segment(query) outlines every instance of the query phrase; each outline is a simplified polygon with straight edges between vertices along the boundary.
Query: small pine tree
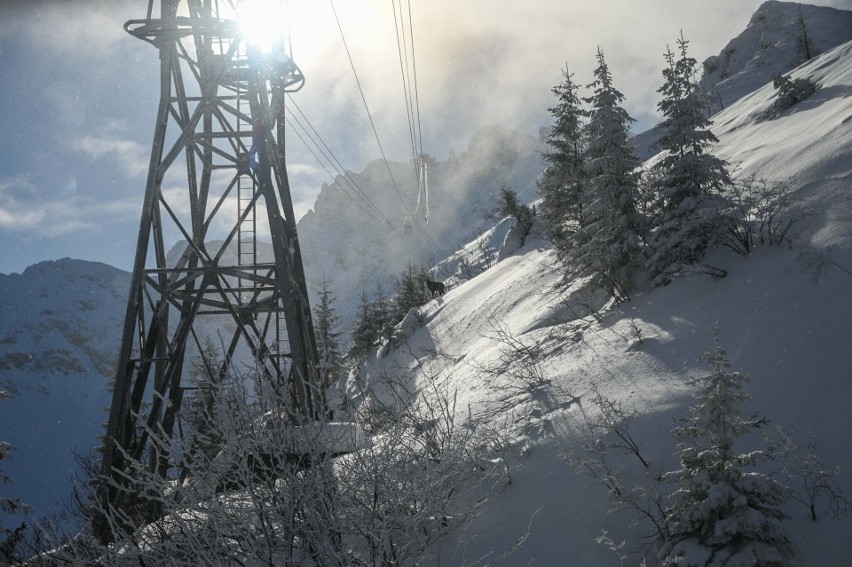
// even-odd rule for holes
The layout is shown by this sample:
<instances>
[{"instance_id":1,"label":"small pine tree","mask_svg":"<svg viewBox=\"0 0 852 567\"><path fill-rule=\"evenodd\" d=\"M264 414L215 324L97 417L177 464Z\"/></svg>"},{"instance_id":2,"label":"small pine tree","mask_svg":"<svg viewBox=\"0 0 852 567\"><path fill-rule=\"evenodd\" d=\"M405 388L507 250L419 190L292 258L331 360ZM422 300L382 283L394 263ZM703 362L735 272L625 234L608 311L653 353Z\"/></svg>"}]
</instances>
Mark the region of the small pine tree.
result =
<instances>
[{"instance_id":1,"label":"small pine tree","mask_svg":"<svg viewBox=\"0 0 852 567\"><path fill-rule=\"evenodd\" d=\"M426 275L423 270L416 267L409 263L407 268L397 279L397 291L394 304L394 318L395 322L399 322L406 316L410 309L420 307L428 302L430 298L424 287L424 282Z\"/></svg>"},{"instance_id":2,"label":"small pine tree","mask_svg":"<svg viewBox=\"0 0 852 567\"><path fill-rule=\"evenodd\" d=\"M690 409L689 416L674 431L674 437L683 445L680 453L681 469L663 475L663 481L679 484L679 488L672 496L673 505L667 510L666 524L669 536L660 553L664 565L694 566L753 565L768 567L786 565L792 556L792 546L781 530L781 521L786 517L779 507L786 499L787 491L781 484L762 474L743 470L770 456L766 449L737 455L732 447L736 439L760 427L766 421L755 415L744 415L739 407L750 397L743 391L749 377L737 372L731 372L725 350L717 343L714 352L704 355L713 372L694 381L701 389L697 397L698 405Z\"/></svg>"},{"instance_id":3,"label":"small pine tree","mask_svg":"<svg viewBox=\"0 0 852 567\"><path fill-rule=\"evenodd\" d=\"M679 58L668 49L665 55L667 66L663 71L664 84L658 91L664 96L658 106L665 118L661 125L667 131L658 144L668 153L654 166L659 178L653 208L656 212L650 242L652 251L647 266L664 281L669 273L677 271L681 266L695 263L702 258L708 246L723 231L724 223L718 211L724 206L720 196L731 182L725 162L708 152L708 147L718 141L709 129L710 121L707 117L710 100L694 81L697 65L696 60L688 56L688 43L681 34L678 44L680 52Z\"/></svg>"},{"instance_id":4,"label":"small pine tree","mask_svg":"<svg viewBox=\"0 0 852 567\"><path fill-rule=\"evenodd\" d=\"M548 165L539 184L539 193L542 197L542 216L547 224L548 235L560 251L564 251L568 248L567 237L583 225L582 195L585 181L584 160L584 123L587 113L582 109L579 94L579 87L572 79L573 75L565 68L563 82L551 90L557 96L557 105L548 110L556 121L545 141L550 148L542 154Z\"/></svg>"},{"instance_id":5,"label":"small pine tree","mask_svg":"<svg viewBox=\"0 0 852 567\"><path fill-rule=\"evenodd\" d=\"M592 106L586 132L586 189L583 195L583 225L571 238L570 259L576 262L581 271L592 275L593 283L620 301L628 299L628 292L639 253L643 222L636 209L639 176L638 171L639 160L633 155L629 139L629 125L633 120L621 105L625 97L613 86L612 76L605 61L603 52L598 48L598 66L595 71L595 81L589 86L594 89L592 96L586 99Z\"/></svg>"},{"instance_id":6,"label":"small pine tree","mask_svg":"<svg viewBox=\"0 0 852 567\"><path fill-rule=\"evenodd\" d=\"M509 216L515 219L519 228L520 241L522 246L526 237L529 233L533 224L533 211L528 205L521 203L518 199L517 193L509 187L501 186L499 211L500 216Z\"/></svg>"},{"instance_id":7,"label":"small pine tree","mask_svg":"<svg viewBox=\"0 0 852 567\"><path fill-rule=\"evenodd\" d=\"M335 299L332 293L328 288L327 283L324 278L319 295L319 303L315 308L314 321L322 384L325 389L338 382L341 376L343 366L340 345L339 317L334 306Z\"/></svg>"},{"instance_id":8,"label":"small pine tree","mask_svg":"<svg viewBox=\"0 0 852 567\"><path fill-rule=\"evenodd\" d=\"M773 103L772 107L765 112L762 117L765 119L772 119L778 116L784 111L798 103L806 99L816 92L817 86L814 82L807 78L798 78L793 80L787 75L777 74L773 76L773 85L778 91L777 99Z\"/></svg>"}]
</instances>

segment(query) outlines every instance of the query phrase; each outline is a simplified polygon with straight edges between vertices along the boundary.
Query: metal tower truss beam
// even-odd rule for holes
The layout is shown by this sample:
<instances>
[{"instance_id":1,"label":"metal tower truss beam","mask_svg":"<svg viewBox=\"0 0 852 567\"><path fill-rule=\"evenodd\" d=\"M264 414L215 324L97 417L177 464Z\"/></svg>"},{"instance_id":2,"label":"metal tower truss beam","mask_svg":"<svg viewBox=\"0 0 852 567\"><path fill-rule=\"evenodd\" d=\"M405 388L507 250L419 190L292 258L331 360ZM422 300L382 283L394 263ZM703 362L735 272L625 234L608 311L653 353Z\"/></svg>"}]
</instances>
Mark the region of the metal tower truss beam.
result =
<instances>
[{"instance_id":1,"label":"metal tower truss beam","mask_svg":"<svg viewBox=\"0 0 852 567\"><path fill-rule=\"evenodd\" d=\"M128 21L124 29L159 50L161 89L128 304L102 458L103 483L99 494L102 504L119 507L127 495L125 471L133 460L165 478L175 467L173 435L184 392L183 373L188 350L200 349L201 320L208 316L208 328L231 329L222 373L238 351L250 352L263 376L283 397L284 410L294 424L324 419L325 401L317 371L317 353L284 156L284 94L299 89L304 81L300 71L284 48L268 53L255 52L241 36L233 18L236 0L162 0L158 18L151 0L146 19ZM258 262L257 234L271 240L273 261ZM166 242L180 241L169 253Z\"/></svg>"}]
</instances>

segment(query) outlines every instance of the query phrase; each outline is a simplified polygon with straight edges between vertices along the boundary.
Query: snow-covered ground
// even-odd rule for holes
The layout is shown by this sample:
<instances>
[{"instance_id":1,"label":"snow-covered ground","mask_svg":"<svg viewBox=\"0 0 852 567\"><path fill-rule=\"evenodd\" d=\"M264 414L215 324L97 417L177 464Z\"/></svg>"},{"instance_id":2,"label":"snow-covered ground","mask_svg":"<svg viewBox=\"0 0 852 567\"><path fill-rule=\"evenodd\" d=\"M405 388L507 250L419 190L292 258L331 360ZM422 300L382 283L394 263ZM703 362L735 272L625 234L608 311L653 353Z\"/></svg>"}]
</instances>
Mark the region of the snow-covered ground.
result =
<instances>
[{"instance_id":1,"label":"snow-covered ground","mask_svg":"<svg viewBox=\"0 0 852 567\"><path fill-rule=\"evenodd\" d=\"M477 520L455 539L444 543L443 554L448 564L472 563L485 557L503 565L619 565L617 555L594 540L604 528L615 541L635 539L627 514L608 514L607 493L562 458L565 449L577 450L582 440L577 428L596 411L590 400L596 391L638 413L632 426L654 471L675 469L673 419L684 416L692 398L686 378L708 370L698 358L713 347L712 327L719 326L719 342L728 352L734 369L750 375L751 408L792 430L799 439L814 438L824 464L841 466L839 484L852 495L852 427L849 338L852 329L852 147L852 43L847 43L796 70L792 77L808 77L821 86L815 95L772 120L758 120L776 96L770 84L716 116L714 130L720 141L713 151L739 168L739 175L755 174L788 184L811 212L791 246L759 247L747 259L724 250L713 251L707 262L729 272L723 279L691 274L661 288L635 290L632 301L608 309L600 320L585 315L596 299L576 294L580 281L566 287L550 244L534 238L515 254L424 307L425 324L410 335L405 345L369 360L359 373L367 381L388 372L420 385L426 376L440 377L457 396L457 408L479 426L501 431L514 447L503 455L512 467L510 484L492 496ZM788 503L786 530L796 549L796 565L844 566L852 564L852 518L812 520L803 505ZM534 360L540 380L525 389L517 377L524 357ZM495 364L515 340L526 351L513 366L498 368ZM500 557L522 539L523 543L509 556Z\"/></svg>"}]
</instances>

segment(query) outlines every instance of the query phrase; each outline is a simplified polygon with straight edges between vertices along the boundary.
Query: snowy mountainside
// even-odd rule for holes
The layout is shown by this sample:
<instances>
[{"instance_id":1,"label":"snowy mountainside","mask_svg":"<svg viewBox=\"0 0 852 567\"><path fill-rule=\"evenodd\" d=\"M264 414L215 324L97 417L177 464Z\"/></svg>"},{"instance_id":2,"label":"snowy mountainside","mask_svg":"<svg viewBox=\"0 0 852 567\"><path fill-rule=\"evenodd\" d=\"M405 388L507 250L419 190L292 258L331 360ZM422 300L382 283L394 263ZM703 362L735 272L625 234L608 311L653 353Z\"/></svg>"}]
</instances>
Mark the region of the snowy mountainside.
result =
<instances>
[{"instance_id":1,"label":"snowy mountainside","mask_svg":"<svg viewBox=\"0 0 852 567\"><path fill-rule=\"evenodd\" d=\"M20 274L0 275L0 388L11 392L13 397L0 404L0 440L9 442L14 448L11 458L3 461L3 469L13 482L2 490L34 507L35 517L62 510L61 501L69 499L72 475L78 468L71 451L86 455L96 443L106 417L104 409L110 402L109 380L113 373L129 284L129 274L106 264L67 259L34 264ZM14 522L14 517L0 516L0 522Z\"/></svg>"},{"instance_id":2,"label":"snowy mountainside","mask_svg":"<svg viewBox=\"0 0 852 567\"><path fill-rule=\"evenodd\" d=\"M704 74L699 84L706 92L716 92L724 107L771 81L772 75L789 71L806 61L800 49L803 30L816 53L823 53L852 39L852 11L788 2L769 0L760 6L743 32L728 43L718 55L707 58L703 64Z\"/></svg>"},{"instance_id":3,"label":"snowy mountainside","mask_svg":"<svg viewBox=\"0 0 852 567\"><path fill-rule=\"evenodd\" d=\"M712 109L715 113L732 104L744 96L771 82L772 76L777 73L787 73L805 61L799 51L802 34L802 21L814 52L824 53L852 39L852 11L788 2L769 0L756 10L744 31L726 45L718 55L708 57L704 62L700 87L711 96ZM655 146L664 132L658 125L634 136L635 153L642 160L649 159L660 150Z\"/></svg>"},{"instance_id":4,"label":"snowy mountainside","mask_svg":"<svg viewBox=\"0 0 852 567\"><path fill-rule=\"evenodd\" d=\"M693 275L676 279L666 287L635 289L632 301L611 308L599 319L588 315L588 308L600 307L600 298L583 292L581 280L566 284L550 244L532 237L522 250L424 306L421 327L409 333L404 345L375 354L349 379L352 389L391 374L424 391L428 380L435 380L453 396L459 420L500 433L512 448L497 454L511 468L511 481L488 501L475 521L440 549L446 564L492 560L497 565L625 565L612 550L594 541L604 528L615 543L629 539L627 550L635 549L638 533L629 526L630 516L608 513L607 490L576 471L562 456L587 442L578 432L597 411L592 399L597 392L636 413L632 427L654 474L677 468L671 428L694 401L686 379L709 372L699 357L714 347L710 329L718 325L720 345L727 349L733 368L750 376L751 409L792 430L800 440L814 439L824 464L841 466L837 483L852 495L852 415L847 408L851 393L849 337L852 332L852 199L848 196L852 181L852 43L847 43L796 69L791 77L808 77L821 86L815 95L771 120L759 119L777 96L770 84L727 108L715 118L714 132L720 140L713 152L739 167L741 175L756 174L788 185L810 211L790 246L758 247L748 259L718 248L707 261L729 271L724 279ZM792 501L784 508L791 518L783 525L796 550L794 565L846 566L852 564L852 518L811 520L806 508ZM524 359L504 367L494 365L511 346L509 339L523 345L541 379L520 385L516 379Z\"/></svg>"},{"instance_id":5,"label":"snowy mountainside","mask_svg":"<svg viewBox=\"0 0 852 567\"><path fill-rule=\"evenodd\" d=\"M467 150L445 161L429 160L428 171L430 216L427 225L421 213L411 218L412 234L408 235L403 226L417 205L417 189L413 163L389 163L390 168L399 187L398 195L383 162L373 161L360 173L348 172L357 184L382 211L384 218L367 215L336 184L323 186L313 209L299 221L298 228L309 291L315 296L324 278L337 299L336 307L343 320L343 327L348 328L364 290L373 296L379 284L387 296L394 290L392 278L405 270L409 262L415 265L433 265L492 225L502 184L513 188L524 202L535 198L537 177L543 169L539 139L515 132L502 126L492 126L479 130Z\"/></svg>"}]
</instances>

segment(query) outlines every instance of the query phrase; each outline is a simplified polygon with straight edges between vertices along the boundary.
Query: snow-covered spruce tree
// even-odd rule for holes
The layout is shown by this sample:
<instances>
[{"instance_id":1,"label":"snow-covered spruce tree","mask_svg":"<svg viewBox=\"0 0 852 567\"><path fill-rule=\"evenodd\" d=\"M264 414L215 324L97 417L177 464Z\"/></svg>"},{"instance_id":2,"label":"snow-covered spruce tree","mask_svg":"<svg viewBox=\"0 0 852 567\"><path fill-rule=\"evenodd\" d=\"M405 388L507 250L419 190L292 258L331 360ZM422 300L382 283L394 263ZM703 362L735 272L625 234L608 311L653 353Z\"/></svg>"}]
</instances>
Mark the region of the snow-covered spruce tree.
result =
<instances>
[{"instance_id":1,"label":"snow-covered spruce tree","mask_svg":"<svg viewBox=\"0 0 852 567\"><path fill-rule=\"evenodd\" d=\"M587 181L582 200L583 226L571 236L569 261L575 264L580 272L591 275L593 284L604 290L618 301L626 300L640 252L640 235L643 223L636 209L639 176L638 169L639 161L633 154L629 140L628 126L633 120L621 105L625 97L613 86L612 77L600 48L597 53L598 66L595 71L595 81L590 85L594 94L587 99L591 106L586 132L587 147L585 152Z\"/></svg>"},{"instance_id":2,"label":"snow-covered spruce tree","mask_svg":"<svg viewBox=\"0 0 852 567\"><path fill-rule=\"evenodd\" d=\"M314 318L315 332L321 373L323 385L327 387L337 383L341 376L343 366L339 338L341 334L339 327L340 319L334 306L335 299L332 293L328 288L327 283L324 278L319 295L319 302L315 309Z\"/></svg>"},{"instance_id":3,"label":"snow-covered spruce tree","mask_svg":"<svg viewBox=\"0 0 852 567\"><path fill-rule=\"evenodd\" d=\"M564 252L568 247L567 238L583 224L582 196L584 181L584 150L583 135L584 121L587 114L583 108L578 94L579 88L566 67L563 82L552 89L557 99L557 104L549 110L555 122L545 141L550 148L542 154L548 165L539 182L539 193L543 199L541 207L542 215L546 222L548 235L559 251Z\"/></svg>"},{"instance_id":4,"label":"snow-covered spruce tree","mask_svg":"<svg viewBox=\"0 0 852 567\"><path fill-rule=\"evenodd\" d=\"M814 82L807 78L798 78L792 81L789 75L777 74L773 76L773 85L778 91L778 98L774 101L772 106L763 114L762 118L767 119L772 119L778 116L784 111L798 103L806 99L816 92L817 86Z\"/></svg>"},{"instance_id":5,"label":"snow-covered spruce tree","mask_svg":"<svg viewBox=\"0 0 852 567\"><path fill-rule=\"evenodd\" d=\"M737 455L732 446L736 439L760 427L765 421L756 414L744 416L740 405L750 398L743 390L749 378L738 372L731 372L725 350L716 343L714 351L705 355L712 369L711 373L694 381L701 389L697 397L698 404L690 409L689 416L672 432L681 445L680 455L681 469L663 475L663 481L679 484L679 488L671 497L673 503L667 511L666 521L669 537L659 553L664 565L694 566L758 566L765 567L786 565L793 554L791 543L783 534L781 523L786 516L779 508L787 499L787 490L778 482L760 473L744 471L769 456L765 449Z\"/></svg>"},{"instance_id":6,"label":"snow-covered spruce tree","mask_svg":"<svg viewBox=\"0 0 852 567\"><path fill-rule=\"evenodd\" d=\"M373 316L373 308L368 298L366 290L362 290L362 295L351 333L351 345L348 356L356 359L362 357L376 342L378 338L378 333Z\"/></svg>"},{"instance_id":7,"label":"snow-covered spruce tree","mask_svg":"<svg viewBox=\"0 0 852 567\"><path fill-rule=\"evenodd\" d=\"M362 299L355 320L351 334L352 345L347 356L357 359L363 356L371 348L389 337L393 327L391 307L390 302L386 299L381 286L377 286L377 298L373 301L369 301L366 291L362 291Z\"/></svg>"},{"instance_id":8,"label":"snow-covered spruce tree","mask_svg":"<svg viewBox=\"0 0 852 567\"><path fill-rule=\"evenodd\" d=\"M427 303L431 299L424 286L424 281L426 277L424 270L413 265L409 262L407 269L397 278L396 286L397 286L394 304L394 322L399 322L407 315L410 309L416 309Z\"/></svg>"},{"instance_id":9,"label":"snow-covered spruce tree","mask_svg":"<svg viewBox=\"0 0 852 567\"><path fill-rule=\"evenodd\" d=\"M658 91L664 96L658 106L665 118L661 125L667 131L658 144L668 153L653 166L660 176L656 192L648 266L659 282L665 282L683 266L695 263L702 258L707 248L724 230L723 216L718 213L724 204L720 195L731 182L725 162L707 151L710 146L718 140L709 129L711 123L707 116L710 100L694 81L697 65L697 61L687 55L688 42L682 36L678 41L680 57L668 50L665 55L667 66L663 71L664 84Z\"/></svg>"}]
</instances>

